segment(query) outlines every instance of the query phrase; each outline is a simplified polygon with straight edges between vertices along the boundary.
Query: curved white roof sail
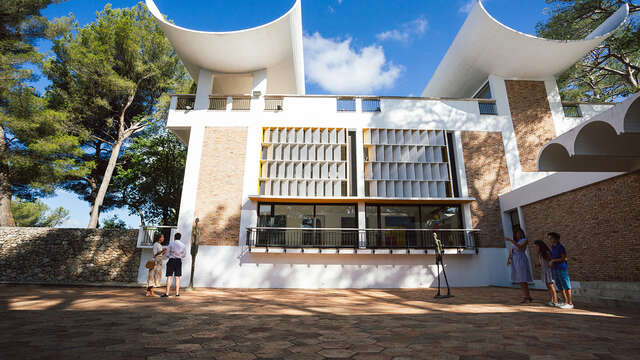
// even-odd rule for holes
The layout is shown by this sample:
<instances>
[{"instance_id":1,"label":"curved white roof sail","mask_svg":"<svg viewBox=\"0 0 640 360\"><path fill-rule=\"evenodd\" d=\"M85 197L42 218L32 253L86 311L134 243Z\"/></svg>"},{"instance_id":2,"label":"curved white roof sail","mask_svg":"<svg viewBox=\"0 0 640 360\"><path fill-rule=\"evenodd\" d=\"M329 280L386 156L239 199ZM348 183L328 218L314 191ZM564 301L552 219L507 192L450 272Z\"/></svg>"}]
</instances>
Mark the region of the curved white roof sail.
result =
<instances>
[{"instance_id":1,"label":"curved white roof sail","mask_svg":"<svg viewBox=\"0 0 640 360\"><path fill-rule=\"evenodd\" d=\"M189 71L193 79L197 81L200 68L220 73L249 73L267 68L267 93L300 94L305 94L301 9L300 0L296 0L292 8L279 18L269 23L256 27L237 31L221 32L208 32L186 29L166 21L153 0L146 0L147 7L157 20L160 26Z\"/></svg>"},{"instance_id":2,"label":"curved white roof sail","mask_svg":"<svg viewBox=\"0 0 640 360\"><path fill-rule=\"evenodd\" d=\"M583 40L554 40L541 38L519 32L500 23L487 12L480 0L476 3L423 92L422 97L471 97L476 90L480 88L490 74L513 79L542 79L551 77L563 72L612 34L615 30L625 22L629 13L628 4L623 5L599 27Z\"/></svg>"}]
</instances>

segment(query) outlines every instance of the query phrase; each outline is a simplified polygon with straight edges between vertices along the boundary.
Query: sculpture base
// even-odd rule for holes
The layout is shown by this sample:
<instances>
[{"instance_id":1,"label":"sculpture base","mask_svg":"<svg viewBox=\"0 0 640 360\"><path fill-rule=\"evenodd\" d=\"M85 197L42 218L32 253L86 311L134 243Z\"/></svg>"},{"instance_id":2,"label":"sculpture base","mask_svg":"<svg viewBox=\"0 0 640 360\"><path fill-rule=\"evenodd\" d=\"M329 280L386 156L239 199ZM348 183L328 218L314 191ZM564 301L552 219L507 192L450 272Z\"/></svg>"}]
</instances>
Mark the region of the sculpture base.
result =
<instances>
[{"instance_id":1,"label":"sculpture base","mask_svg":"<svg viewBox=\"0 0 640 360\"><path fill-rule=\"evenodd\" d=\"M451 298L455 296L453 295L442 295L438 294L433 297L436 299Z\"/></svg>"}]
</instances>

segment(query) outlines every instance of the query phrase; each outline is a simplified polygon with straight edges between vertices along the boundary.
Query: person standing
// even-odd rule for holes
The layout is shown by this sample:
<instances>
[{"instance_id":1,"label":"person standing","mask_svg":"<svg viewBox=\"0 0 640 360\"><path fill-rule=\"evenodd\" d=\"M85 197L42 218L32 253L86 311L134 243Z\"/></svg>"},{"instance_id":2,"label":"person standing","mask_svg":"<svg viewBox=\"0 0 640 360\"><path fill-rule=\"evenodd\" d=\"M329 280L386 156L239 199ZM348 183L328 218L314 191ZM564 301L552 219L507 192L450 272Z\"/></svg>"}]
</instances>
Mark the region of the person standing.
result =
<instances>
[{"instance_id":1,"label":"person standing","mask_svg":"<svg viewBox=\"0 0 640 360\"><path fill-rule=\"evenodd\" d=\"M531 273L529 261L526 252L528 241L523 230L519 226L515 226L513 232L513 239L506 238L511 242L511 246L508 259L507 264L511 269L511 276L512 282L516 282L520 284L523 294L523 299L520 303L532 302L532 300L528 286L528 283L533 281Z\"/></svg>"},{"instance_id":2,"label":"person standing","mask_svg":"<svg viewBox=\"0 0 640 360\"><path fill-rule=\"evenodd\" d=\"M161 246L164 241L164 235L160 234L154 238L154 243L152 249L153 260L154 264L153 268L149 270L148 281L147 296L155 296L153 288L161 285L162 266L163 254L167 251Z\"/></svg>"},{"instance_id":3,"label":"person standing","mask_svg":"<svg viewBox=\"0 0 640 360\"><path fill-rule=\"evenodd\" d=\"M551 250L549 248L544 242L540 240L536 240L534 243L537 247L539 265L541 268L541 279L546 285L551 298L547 305L554 307L558 305L557 294L555 290L551 268L548 262L552 260Z\"/></svg>"},{"instance_id":4,"label":"person standing","mask_svg":"<svg viewBox=\"0 0 640 360\"><path fill-rule=\"evenodd\" d=\"M560 242L560 234L553 232L548 232L547 237L551 244L551 251L552 255L548 265L552 267L553 277L556 285L563 295L564 299L564 303L558 305L558 307L565 309L573 309L574 307L572 300L571 284L568 272L567 253L564 247Z\"/></svg>"},{"instance_id":5,"label":"person standing","mask_svg":"<svg viewBox=\"0 0 640 360\"><path fill-rule=\"evenodd\" d=\"M166 293L160 297L168 297L169 295L172 282L172 278L175 278L176 297L179 297L180 287L180 278L182 274L182 260L186 255L186 246L180 241L181 237L181 233L176 233L174 236L174 240L172 240L167 248L167 255L169 259L166 266L166 278L167 276Z\"/></svg>"}]
</instances>

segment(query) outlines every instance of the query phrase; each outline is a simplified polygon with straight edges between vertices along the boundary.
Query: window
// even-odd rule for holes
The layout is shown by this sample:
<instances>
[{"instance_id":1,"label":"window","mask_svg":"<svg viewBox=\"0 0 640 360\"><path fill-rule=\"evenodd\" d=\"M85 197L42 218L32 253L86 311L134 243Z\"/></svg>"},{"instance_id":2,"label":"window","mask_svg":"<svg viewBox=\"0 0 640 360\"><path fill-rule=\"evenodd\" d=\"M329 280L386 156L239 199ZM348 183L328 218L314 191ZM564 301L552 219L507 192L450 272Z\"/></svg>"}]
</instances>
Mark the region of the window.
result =
<instances>
[{"instance_id":1,"label":"window","mask_svg":"<svg viewBox=\"0 0 640 360\"><path fill-rule=\"evenodd\" d=\"M461 210L460 205L384 205L368 204L365 209L366 217L366 229L373 229L378 228L385 229L463 229Z\"/></svg>"},{"instance_id":2,"label":"window","mask_svg":"<svg viewBox=\"0 0 640 360\"><path fill-rule=\"evenodd\" d=\"M354 112L355 110L355 99L353 98L338 98L337 101L337 111L342 112Z\"/></svg>"},{"instance_id":3,"label":"window","mask_svg":"<svg viewBox=\"0 0 640 360\"><path fill-rule=\"evenodd\" d=\"M563 107L564 113L566 117L582 117L582 115L580 109L578 105L563 105Z\"/></svg>"},{"instance_id":4,"label":"window","mask_svg":"<svg viewBox=\"0 0 640 360\"><path fill-rule=\"evenodd\" d=\"M258 209L258 227L265 227L310 228L357 228L357 214L356 205L350 204L313 205L299 204L268 204L260 203Z\"/></svg>"},{"instance_id":5,"label":"window","mask_svg":"<svg viewBox=\"0 0 640 360\"><path fill-rule=\"evenodd\" d=\"M460 208L459 206L448 206L434 205L432 206L422 206L421 211L421 227L425 229L459 229L463 228L461 219Z\"/></svg>"}]
</instances>

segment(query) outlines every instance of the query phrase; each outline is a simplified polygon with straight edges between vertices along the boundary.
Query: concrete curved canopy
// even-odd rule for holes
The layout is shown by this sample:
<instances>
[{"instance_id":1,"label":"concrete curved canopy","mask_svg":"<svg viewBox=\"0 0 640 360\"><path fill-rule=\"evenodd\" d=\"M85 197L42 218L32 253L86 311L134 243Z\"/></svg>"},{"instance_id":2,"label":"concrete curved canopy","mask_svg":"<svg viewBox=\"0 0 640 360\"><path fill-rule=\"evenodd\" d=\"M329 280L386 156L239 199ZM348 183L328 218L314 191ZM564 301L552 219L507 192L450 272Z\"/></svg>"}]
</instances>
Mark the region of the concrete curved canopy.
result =
<instances>
[{"instance_id":1,"label":"concrete curved canopy","mask_svg":"<svg viewBox=\"0 0 640 360\"><path fill-rule=\"evenodd\" d=\"M483 84L490 74L513 79L525 79L532 80L549 78L564 71L613 33L627 18L629 12L628 5L623 5L614 14L583 40L574 40L570 41L545 39L522 33L503 25L491 16L482 5L481 0L477 2L421 95L427 97L471 97Z\"/></svg>"},{"instance_id":2,"label":"concrete curved canopy","mask_svg":"<svg viewBox=\"0 0 640 360\"><path fill-rule=\"evenodd\" d=\"M267 73L268 93L305 94L301 10L300 0L296 0L292 8L279 18L267 24L244 30L225 32L208 32L186 29L166 21L153 0L146 0L147 7L157 20L160 26L187 68L194 80L198 79L199 69L205 69L216 73L237 74L244 74L266 69Z\"/></svg>"},{"instance_id":3,"label":"concrete curved canopy","mask_svg":"<svg viewBox=\"0 0 640 360\"><path fill-rule=\"evenodd\" d=\"M588 121L561 135L544 146L541 151L538 158L538 170L543 171L632 171L640 168L640 93L639 93L610 109L593 117Z\"/></svg>"}]
</instances>

